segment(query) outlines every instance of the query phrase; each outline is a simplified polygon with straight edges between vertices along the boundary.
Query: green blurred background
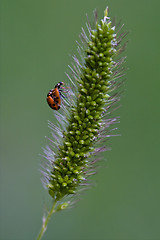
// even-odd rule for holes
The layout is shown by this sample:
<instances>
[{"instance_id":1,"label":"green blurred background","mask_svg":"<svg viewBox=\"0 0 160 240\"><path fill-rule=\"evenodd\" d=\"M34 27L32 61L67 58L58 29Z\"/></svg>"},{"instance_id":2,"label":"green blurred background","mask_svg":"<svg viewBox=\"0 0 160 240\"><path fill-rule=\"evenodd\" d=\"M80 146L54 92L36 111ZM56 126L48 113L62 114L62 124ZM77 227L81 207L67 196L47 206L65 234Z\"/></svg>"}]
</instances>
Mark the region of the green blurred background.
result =
<instances>
[{"instance_id":1,"label":"green blurred background","mask_svg":"<svg viewBox=\"0 0 160 240\"><path fill-rule=\"evenodd\" d=\"M105 153L106 163L93 178L96 183L94 187L83 195L81 200L75 208L65 211L54 216L49 224L48 229L43 239L50 240L160 240L160 234L160 146L160 126L160 110L159 106L160 72L159 62L160 56L160 32L159 28L160 10L160 1L156 0L152 1L105 0L79 1L64 0L60 1L54 0L1 0L1 15L0 94L0 114L1 148L0 155L1 159L0 174L0 240L26 240L35 239L39 231L45 203L50 204L50 198L47 191L43 189L40 179L38 154L42 152L40 148L46 145L45 135L50 136L50 131L47 126L47 119L54 121L53 114L47 105L45 98L48 91L59 81L68 81L64 73L70 63L70 55L76 52L76 40L86 20L85 13L92 17L92 11L96 8L102 18L104 9L108 5L110 9L110 16L122 20L130 33L128 37L129 43L126 53L128 70L127 75L126 92L121 102L123 107L116 113L121 116L121 123L118 128L122 135L111 139L112 151Z\"/></svg>"}]
</instances>

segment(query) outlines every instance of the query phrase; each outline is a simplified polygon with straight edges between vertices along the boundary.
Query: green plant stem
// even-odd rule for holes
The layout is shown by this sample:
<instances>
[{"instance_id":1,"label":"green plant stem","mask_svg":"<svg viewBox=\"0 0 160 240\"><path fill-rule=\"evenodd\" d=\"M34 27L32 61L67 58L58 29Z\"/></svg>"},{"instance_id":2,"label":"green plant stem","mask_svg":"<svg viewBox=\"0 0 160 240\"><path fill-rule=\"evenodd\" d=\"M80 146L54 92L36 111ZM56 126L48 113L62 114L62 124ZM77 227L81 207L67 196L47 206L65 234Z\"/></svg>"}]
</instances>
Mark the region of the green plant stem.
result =
<instances>
[{"instance_id":1,"label":"green plant stem","mask_svg":"<svg viewBox=\"0 0 160 240\"><path fill-rule=\"evenodd\" d=\"M37 240L41 240L43 235L45 232L47 228L48 223L52 215L52 214L56 212L55 207L55 206L57 202L58 201L54 201L51 209L49 213L48 211L48 214L46 218L45 217L45 222L44 220L39 234L37 238Z\"/></svg>"}]
</instances>

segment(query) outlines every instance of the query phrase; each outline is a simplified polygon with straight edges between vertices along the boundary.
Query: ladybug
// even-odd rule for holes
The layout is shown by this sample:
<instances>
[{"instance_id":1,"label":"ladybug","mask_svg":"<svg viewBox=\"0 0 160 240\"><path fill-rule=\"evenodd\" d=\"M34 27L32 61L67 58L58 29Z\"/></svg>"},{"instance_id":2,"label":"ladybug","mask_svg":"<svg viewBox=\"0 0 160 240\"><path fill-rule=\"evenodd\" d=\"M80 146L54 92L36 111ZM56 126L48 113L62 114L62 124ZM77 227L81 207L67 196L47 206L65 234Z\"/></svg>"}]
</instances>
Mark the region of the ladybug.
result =
<instances>
[{"instance_id":1,"label":"ladybug","mask_svg":"<svg viewBox=\"0 0 160 240\"><path fill-rule=\"evenodd\" d=\"M62 82L58 82L60 83L56 84L55 88L50 90L48 94L47 95L47 100L48 104L51 108L55 110L59 110L60 108L61 100L61 96L60 98L61 94L63 96L61 92L62 91L61 86L65 84Z\"/></svg>"}]
</instances>

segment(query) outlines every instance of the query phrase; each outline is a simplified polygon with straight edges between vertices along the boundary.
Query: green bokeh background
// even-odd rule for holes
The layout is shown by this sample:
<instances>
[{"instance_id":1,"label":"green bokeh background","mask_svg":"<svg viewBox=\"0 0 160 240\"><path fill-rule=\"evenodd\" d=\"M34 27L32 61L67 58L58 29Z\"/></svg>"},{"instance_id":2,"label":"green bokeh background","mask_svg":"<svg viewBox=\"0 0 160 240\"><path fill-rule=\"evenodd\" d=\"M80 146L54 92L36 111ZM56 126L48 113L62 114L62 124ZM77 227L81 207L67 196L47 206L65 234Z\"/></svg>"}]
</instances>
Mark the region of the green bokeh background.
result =
<instances>
[{"instance_id":1,"label":"green bokeh background","mask_svg":"<svg viewBox=\"0 0 160 240\"><path fill-rule=\"evenodd\" d=\"M160 240L160 234L160 146L160 110L159 106L160 72L159 62L160 56L160 33L159 28L160 10L160 1L156 0L151 1L105 0L62 1L52 0L43 1L39 0L1 0L0 13L1 17L0 90L0 114L1 148L0 155L1 159L0 174L0 240L28 240L35 239L40 229L45 202L50 205L50 197L41 185L39 169L39 158L37 154L41 153L41 147L46 145L45 135L50 136L50 131L47 126L47 119L54 121L53 114L47 105L45 98L48 91L59 81L68 81L65 72L70 61L70 55L76 52L76 40L86 20L86 12L91 17L93 9L97 8L100 16L103 16L104 8L109 5L111 17L116 16L125 23L125 28L129 30L129 44L126 52L128 69L125 95L121 102L123 107L116 113L121 116L119 131L123 136L111 138L112 151L105 153L104 157L107 161L93 178L97 185L84 194L75 208L56 214L49 224L48 229L43 239L52 240Z\"/></svg>"}]
</instances>

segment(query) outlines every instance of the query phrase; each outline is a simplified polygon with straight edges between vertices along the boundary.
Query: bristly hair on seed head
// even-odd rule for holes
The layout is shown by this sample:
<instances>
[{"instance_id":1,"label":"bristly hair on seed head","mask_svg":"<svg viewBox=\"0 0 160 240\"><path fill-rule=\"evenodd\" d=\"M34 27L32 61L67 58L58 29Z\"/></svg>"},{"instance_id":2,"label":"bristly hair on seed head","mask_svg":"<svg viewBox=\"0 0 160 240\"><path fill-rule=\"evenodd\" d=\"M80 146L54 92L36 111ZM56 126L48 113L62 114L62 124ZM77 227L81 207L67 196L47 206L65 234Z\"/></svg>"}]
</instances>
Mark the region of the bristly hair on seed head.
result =
<instances>
[{"instance_id":1,"label":"bristly hair on seed head","mask_svg":"<svg viewBox=\"0 0 160 240\"><path fill-rule=\"evenodd\" d=\"M125 72L123 65L126 58L120 55L124 50L126 46L126 42L122 43L127 33L122 31L123 25L119 24L118 27L113 26L108 13L108 8L106 8L103 19L99 22L98 19L97 11L94 12L94 26L92 26L87 16L86 32L83 27L80 36L80 41L77 41L77 47L78 55L72 55L72 63L69 67L70 73L65 73L69 81L69 87L66 93L66 97L63 101L60 111L54 111L56 123L49 122L49 127L52 132L52 138L48 138L49 144L43 151L44 164L43 179L44 185L48 190L50 195L57 203L57 209L60 210L70 205L71 200L63 200L67 197L73 197L77 195L90 184L88 177L96 173L97 162L101 159L100 153L109 149L106 145L106 141L112 136L118 135L111 133L118 128L109 129L111 125L119 123L119 119L113 115L113 111L118 108L117 104L120 100L121 94L120 87L122 87L123 79Z\"/></svg>"}]
</instances>

